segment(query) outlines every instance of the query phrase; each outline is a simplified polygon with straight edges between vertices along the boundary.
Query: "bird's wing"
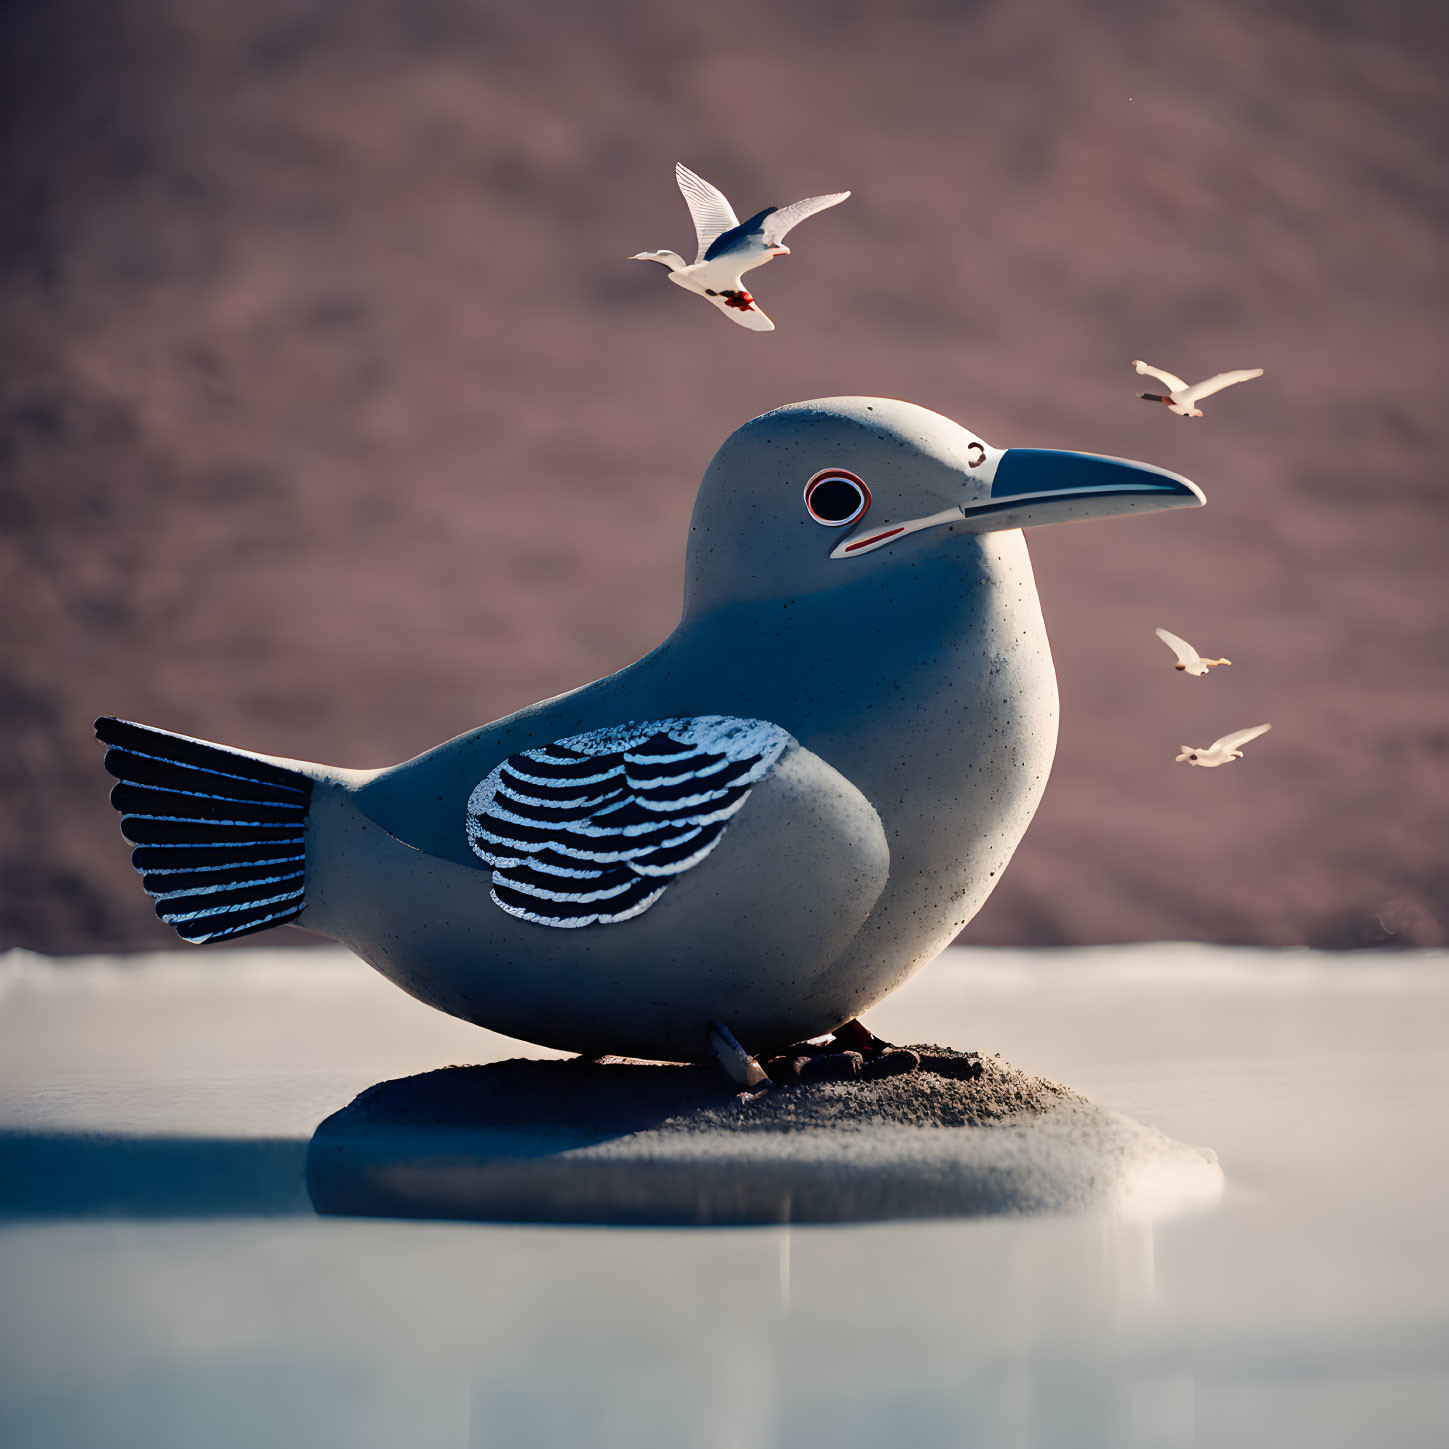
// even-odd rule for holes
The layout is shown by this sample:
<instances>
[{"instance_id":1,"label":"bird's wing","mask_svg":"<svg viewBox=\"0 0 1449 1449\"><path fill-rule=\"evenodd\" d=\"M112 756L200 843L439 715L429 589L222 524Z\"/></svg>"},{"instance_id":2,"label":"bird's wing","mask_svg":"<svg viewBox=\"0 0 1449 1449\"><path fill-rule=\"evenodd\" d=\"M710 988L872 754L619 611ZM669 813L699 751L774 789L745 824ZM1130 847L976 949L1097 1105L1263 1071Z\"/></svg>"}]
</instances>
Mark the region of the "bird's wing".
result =
<instances>
[{"instance_id":1,"label":"bird's wing","mask_svg":"<svg viewBox=\"0 0 1449 1449\"><path fill-rule=\"evenodd\" d=\"M755 251L757 264L770 258L764 254L764 222L778 209L771 207L762 210L736 226L714 238L705 249L701 259L705 261L712 261L729 253Z\"/></svg>"},{"instance_id":2,"label":"bird's wing","mask_svg":"<svg viewBox=\"0 0 1449 1449\"><path fill-rule=\"evenodd\" d=\"M705 298L734 322L748 330L760 332L767 332L775 330L775 324L751 297L747 306L743 307L734 305L721 294Z\"/></svg>"},{"instance_id":3,"label":"bird's wing","mask_svg":"<svg viewBox=\"0 0 1449 1449\"><path fill-rule=\"evenodd\" d=\"M1182 379L1170 373L1147 364L1139 360L1135 360L1132 365L1137 373L1154 377L1163 383L1173 392L1178 392L1187 388L1188 384Z\"/></svg>"},{"instance_id":4,"label":"bird's wing","mask_svg":"<svg viewBox=\"0 0 1449 1449\"><path fill-rule=\"evenodd\" d=\"M723 233L738 227L739 221L726 197L719 189L690 170L681 163L677 163L675 172L678 185L687 203L696 229L697 243L696 262L704 260L710 244Z\"/></svg>"},{"instance_id":5,"label":"bird's wing","mask_svg":"<svg viewBox=\"0 0 1449 1449\"><path fill-rule=\"evenodd\" d=\"M1262 376L1263 368L1223 372L1189 387L1181 401L1185 404L1189 404L1211 395L1231 385Z\"/></svg>"},{"instance_id":6,"label":"bird's wing","mask_svg":"<svg viewBox=\"0 0 1449 1449\"><path fill-rule=\"evenodd\" d=\"M1271 724L1263 724L1226 735L1213 742L1209 749L1210 753L1235 751L1246 743L1266 732L1271 728Z\"/></svg>"},{"instance_id":7,"label":"bird's wing","mask_svg":"<svg viewBox=\"0 0 1449 1449\"><path fill-rule=\"evenodd\" d=\"M723 715L646 721L596 730L521 751L497 767L474 789L468 804L467 831L472 850L492 868L492 899L509 915L543 926L572 928L625 921L647 910L678 875L701 862L717 845L728 823L794 740L784 729L765 721Z\"/></svg>"},{"instance_id":8,"label":"bird's wing","mask_svg":"<svg viewBox=\"0 0 1449 1449\"><path fill-rule=\"evenodd\" d=\"M1195 648L1178 636L1163 628L1155 628L1155 634L1174 651L1180 664L1189 665L1197 662L1200 657Z\"/></svg>"},{"instance_id":9,"label":"bird's wing","mask_svg":"<svg viewBox=\"0 0 1449 1449\"><path fill-rule=\"evenodd\" d=\"M791 229L810 216L820 211L839 204L851 195L850 190L808 198L776 210L765 219L764 226L764 239L767 246L778 244Z\"/></svg>"}]
</instances>

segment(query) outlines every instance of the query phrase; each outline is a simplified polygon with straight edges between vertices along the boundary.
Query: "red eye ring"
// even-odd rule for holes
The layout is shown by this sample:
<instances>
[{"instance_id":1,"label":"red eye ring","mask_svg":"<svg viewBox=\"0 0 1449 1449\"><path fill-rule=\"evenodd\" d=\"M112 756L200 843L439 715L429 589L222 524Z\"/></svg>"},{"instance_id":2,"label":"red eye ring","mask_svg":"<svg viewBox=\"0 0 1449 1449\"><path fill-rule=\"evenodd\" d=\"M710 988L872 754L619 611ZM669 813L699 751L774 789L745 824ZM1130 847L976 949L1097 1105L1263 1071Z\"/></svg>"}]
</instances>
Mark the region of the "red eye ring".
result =
<instances>
[{"instance_id":1,"label":"red eye ring","mask_svg":"<svg viewBox=\"0 0 1449 1449\"><path fill-rule=\"evenodd\" d=\"M843 527L858 521L870 507L871 495L868 486L856 475L844 469L833 468L822 470L811 477L805 485L803 495L806 508L813 520L826 527ZM822 497L821 490L831 484L844 486L828 488ZM855 495L852 499L846 488Z\"/></svg>"}]
</instances>

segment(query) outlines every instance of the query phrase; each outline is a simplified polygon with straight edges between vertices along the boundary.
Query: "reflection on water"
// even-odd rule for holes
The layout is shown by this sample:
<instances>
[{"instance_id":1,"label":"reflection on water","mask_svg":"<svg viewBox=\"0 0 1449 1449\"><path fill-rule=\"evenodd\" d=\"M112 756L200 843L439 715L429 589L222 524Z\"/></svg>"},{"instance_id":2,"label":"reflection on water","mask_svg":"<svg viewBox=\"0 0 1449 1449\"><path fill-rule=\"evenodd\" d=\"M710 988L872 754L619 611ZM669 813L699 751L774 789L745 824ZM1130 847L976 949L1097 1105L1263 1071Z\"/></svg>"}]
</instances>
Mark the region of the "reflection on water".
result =
<instances>
[{"instance_id":1,"label":"reflection on water","mask_svg":"<svg viewBox=\"0 0 1449 1449\"><path fill-rule=\"evenodd\" d=\"M988 1219L899 1225L692 1231L337 1222L296 1217L246 1223L35 1226L0 1233L0 1278L34 1310L50 1296L68 1306L66 1352L12 1320L0 1330L0 1400L16 1446L104 1443L111 1449L170 1449L266 1443L502 1449L566 1444L608 1449L920 1445L1065 1446L1191 1444L1192 1365L1157 1349L1151 1223L1083 1218Z\"/></svg>"},{"instance_id":2,"label":"reflection on water","mask_svg":"<svg viewBox=\"0 0 1449 1449\"><path fill-rule=\"evenodd\" d=\"M596 1283L588 1306L567 1325L549 1324L523 1306L513 1349L471 1377L469 1445L476 1449L525 1443L626 1445L675 1443L700 1446L826 1444L847 1448L896 1444L1027 1446L1151 1445L1166 1449L1192 1444L1193 1378L1132 1362L1133 1346L1151 1329L1153 1226L1144 1222L1060 1219L867 1229L782 1228L728 1236L727 1261L692 1262L669 1246L679 1300L671 1310L650 1295L609 1299L609 1284ZM522 1302L549 1301L542 1279ZM540 1376L539 1355L553 1364Z\"/></svg>"}]
</instances>

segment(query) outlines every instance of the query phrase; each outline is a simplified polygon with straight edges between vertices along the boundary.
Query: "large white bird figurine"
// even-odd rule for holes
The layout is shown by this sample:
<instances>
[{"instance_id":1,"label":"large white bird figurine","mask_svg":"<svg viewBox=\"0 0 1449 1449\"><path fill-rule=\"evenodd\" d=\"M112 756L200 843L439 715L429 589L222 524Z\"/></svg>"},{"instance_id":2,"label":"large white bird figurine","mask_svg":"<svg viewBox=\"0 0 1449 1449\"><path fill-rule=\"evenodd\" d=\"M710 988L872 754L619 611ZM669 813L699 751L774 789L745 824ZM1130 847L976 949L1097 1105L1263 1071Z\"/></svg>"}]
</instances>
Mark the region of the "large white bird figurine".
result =
<instances>
[{"instance_id":1,"label":"large white bird figurine","mask_svg":"<svg viewBox=\"0 0 1449 1449\"><path fill-rule=\"evenodd\" d=\"M1208 659L1201 656L1195 648L1182 638L1161 627L1155 629L1155 635L1173 650L1177 658L1175 669L1196 676L1202 676L1208 673L1211 667L1231 665L1231 661L1227 659Z\"/></svg>"},{"instance_id":2,"label":"large white bird figurine","mask_svg":"<svg viewBox=\"0 0 1449 1449\"><path fill-rule=\"evenodd\" d=\"M655 261L669 268L671 281L702 296L738 324L752 331L772 331L775 324L760 308L742 282L743 273L791 251L782 240L793 227L815 213L844 201L852 194L848 191L807 198L784 208L768 207L741 224L723 192L681 164L676 164L676 178L690 210L697 234L697 259L690 265L676 252L663 250L636 254L629 259Z\"/></svg>"},{"instance_id":3,"label":"large white bird figurine","mask_svg":"<svg viewBox=\"0 0 1449 1449\"><path fill-rule=\"evenodd\" d=\"M1176 414L1186 417L1202 417L1202 413L1195 403L1231 385L1262 376L1262 368L1231 371L1218 374L1191 386L1179 377L1138 360L1131 364L1138 374L1155 377L1171 390L1168 396L1144 393L1137 395L1143 399L1163 404Z\"/></svg>"},{"instance_id":4,"label":"large white bird figurine","mask_svg":"<svg viewBox=\"0 0 1449 1449\"><path fill-rule=\"evenodd\" d=\"M1242 757L1241 746L1263 734L1272 727L1266 723L1261 725L1238 731L1221 737L1207 748L1184 746L1174 762L1184 762L1202 767L1215 768Z\"/></svg>"}]
</instances>

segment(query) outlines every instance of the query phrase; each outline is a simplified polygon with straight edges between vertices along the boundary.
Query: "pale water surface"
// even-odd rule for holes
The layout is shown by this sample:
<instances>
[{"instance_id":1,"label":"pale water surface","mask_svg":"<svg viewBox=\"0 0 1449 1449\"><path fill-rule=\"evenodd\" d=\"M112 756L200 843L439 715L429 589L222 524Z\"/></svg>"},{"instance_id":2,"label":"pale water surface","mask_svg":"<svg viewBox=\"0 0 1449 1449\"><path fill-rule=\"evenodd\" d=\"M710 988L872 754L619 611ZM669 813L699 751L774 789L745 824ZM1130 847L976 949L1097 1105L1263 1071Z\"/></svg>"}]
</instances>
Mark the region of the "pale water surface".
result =
<instances>
[{"instance_id":1,"label":"pale water surface","mask_svg":"<svg viewBox=\"0 0 1449 1449\"><path fill-rule=\"evenodd\" d=\"M593 1230L316 1219L300 1185L301 1152L317 1122L376 1080L518 1053L517 1045L427 1010L342 953L284 950L53 962L18 953L0 959L0 1434L5 1449L250 1449L259 1445L466 1449L567 1445L673 1449L893 1446L1441 1446L1449 1440L1449 962L1445 953L1338 957L1173 945L1047 952L952 951L869 1017L884 1036L993 1051L1221 1157L1228 1188L1218 1207L1178 1217L1006 1219L852 1227L726 1230Z\"/></svg>"}]
</instances>

